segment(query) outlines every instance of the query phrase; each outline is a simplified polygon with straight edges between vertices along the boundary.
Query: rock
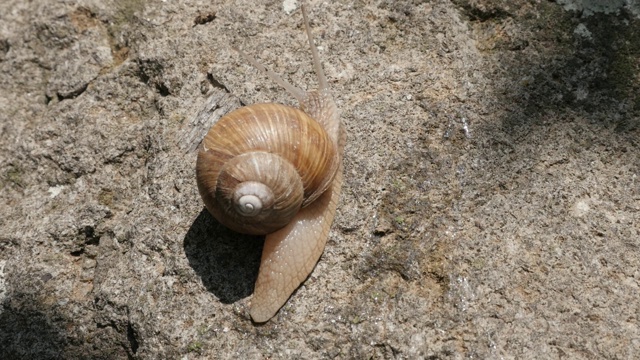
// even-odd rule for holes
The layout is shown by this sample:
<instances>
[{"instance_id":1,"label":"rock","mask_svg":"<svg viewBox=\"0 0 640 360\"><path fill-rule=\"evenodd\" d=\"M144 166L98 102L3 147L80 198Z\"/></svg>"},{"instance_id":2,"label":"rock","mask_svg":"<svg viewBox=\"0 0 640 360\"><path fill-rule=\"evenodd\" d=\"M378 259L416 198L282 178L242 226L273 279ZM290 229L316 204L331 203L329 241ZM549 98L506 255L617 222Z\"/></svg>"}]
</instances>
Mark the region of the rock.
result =
<instances>
[{"instance_id":1,"label":"rock","mask_svg":"<svg viewBox=\"0 0 640 360\"><path fill-rule=\"evenodd\" d=\"M310 18L322 60L348 132L343 193L327 247L317 267L274 319L259 327L252 323L247 313L262 247L261 238L236 235L222 227L204 210L195 183L195 147L214 119L242 104L272 102L295 104L288 94L245 63L231 48L238 45L297 86L314 88L311 63L299 10L288 13L295 2L193 1L188 4L170 1L3 1L0 5L0 334L0 358L74 359L253 358L630 358L639 353L640 243L640 112L638 68L640 29L637 9L629 3L606 13L583 1L583 14L563 3L495 0L334 2L308 1Z\"/></svg>"}]
</instances>

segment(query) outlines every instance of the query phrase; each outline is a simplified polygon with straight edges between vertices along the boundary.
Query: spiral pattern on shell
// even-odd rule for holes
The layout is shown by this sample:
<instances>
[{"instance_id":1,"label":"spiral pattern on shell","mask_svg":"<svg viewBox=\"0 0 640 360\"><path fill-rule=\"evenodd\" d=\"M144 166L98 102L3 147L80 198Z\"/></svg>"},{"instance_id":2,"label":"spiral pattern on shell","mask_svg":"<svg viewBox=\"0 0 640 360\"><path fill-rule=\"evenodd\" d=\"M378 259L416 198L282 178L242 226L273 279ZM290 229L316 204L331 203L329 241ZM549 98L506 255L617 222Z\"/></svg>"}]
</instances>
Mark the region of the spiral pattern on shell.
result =
<instances>
[{"instance_id":1,"label":"spiral pattern on shell","mask_svg":"<svg viewBox=\"0 0 640 360\"><path fill-rule=\"evenodd\" d=\"M319 123L299 109L277 104L254 104L234 111L221 118L210 130L203 141L202 147L198 154L196 169L198 188L208 210L222 224L237 232L260 235L271 233L285 226L301 208L311 203L329 187L339 165L336 145Z\"/></svg>"}]
</instances>

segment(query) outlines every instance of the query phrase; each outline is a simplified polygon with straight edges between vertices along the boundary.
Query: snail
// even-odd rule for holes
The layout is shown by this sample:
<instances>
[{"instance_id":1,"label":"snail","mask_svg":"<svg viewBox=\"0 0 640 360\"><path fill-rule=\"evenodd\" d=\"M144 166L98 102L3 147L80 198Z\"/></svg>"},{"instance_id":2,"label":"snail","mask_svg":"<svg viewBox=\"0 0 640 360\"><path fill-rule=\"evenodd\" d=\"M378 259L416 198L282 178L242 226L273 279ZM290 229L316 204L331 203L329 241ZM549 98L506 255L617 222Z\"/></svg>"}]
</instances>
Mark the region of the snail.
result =
<instances>
[{"instance_id":1,"label":"snail","mask_svg":"<svg viewBox=\"0 0 640 360\"><path fill-rule=\"evenodd\" d=\"M300 109L278 104L254 104L233 111L219 119L211 128L203 140L197 157L196 174L198 189L207 209L220 223L237 232L266 236L257 280L249 311L254 322L265 322L274 316L312 271L323 252L335 213L342 182L342 155L346 136L314 43L306 11L303 4L302 13L318 83L318 90L306 92L292 85L237 48L243 58L285 89L299 101Z\"/></svg>"}]
</instances>

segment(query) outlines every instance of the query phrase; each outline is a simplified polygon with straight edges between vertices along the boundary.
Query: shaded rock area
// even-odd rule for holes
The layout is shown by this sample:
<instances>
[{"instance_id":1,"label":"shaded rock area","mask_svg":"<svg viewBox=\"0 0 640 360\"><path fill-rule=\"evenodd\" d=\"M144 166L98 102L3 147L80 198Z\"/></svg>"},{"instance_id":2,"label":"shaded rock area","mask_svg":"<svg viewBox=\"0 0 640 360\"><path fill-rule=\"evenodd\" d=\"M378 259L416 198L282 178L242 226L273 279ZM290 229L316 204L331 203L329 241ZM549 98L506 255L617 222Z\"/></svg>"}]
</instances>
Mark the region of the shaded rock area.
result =
<instances>
[{"instance_id":1,"label":"shaded rock area","mask_svg":"<svg viewBox=\"0 0 640 360\"><path fill-rule=\"evenodd\" d=\"M640 20L637 2L462 0L308 1L312 28L348 132L343 193L327 247L315 270L274 319L264 325L252 324L247 311L260 261L261 238L237 235L225 229L204 210L195 185L195 147L213 121L239 105L260 102L294 103L288 94L245 63L231 48L238 45L293 83L309 89L316 86L299 10L287 13L296 1L191 1L127 0L32 1L3 0L0 7L0 359L260 359L417 359L501 358L506 359L628 359L640 357Z\"/></svg>"}]
</instances>

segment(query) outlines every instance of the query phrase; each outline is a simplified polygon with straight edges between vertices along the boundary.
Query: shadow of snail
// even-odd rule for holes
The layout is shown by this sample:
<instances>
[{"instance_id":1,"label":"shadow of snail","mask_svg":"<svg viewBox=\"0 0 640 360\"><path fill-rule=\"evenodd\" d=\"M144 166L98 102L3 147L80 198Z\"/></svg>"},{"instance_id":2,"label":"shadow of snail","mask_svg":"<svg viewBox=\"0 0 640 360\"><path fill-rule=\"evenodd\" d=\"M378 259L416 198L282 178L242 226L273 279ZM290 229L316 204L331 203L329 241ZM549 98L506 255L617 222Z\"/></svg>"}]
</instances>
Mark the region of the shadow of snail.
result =
<instances>
[{"instance_id":1,"label":"shadow of snail","mask_svg":"<svg viewBox=\"0 0 640 360\"><path fill-rule=\"evenodd\" d=\"M184 250L190 265L201 279L206 289L212 293L223 303L230 304L248 296L253 292L255 282L257 277L264 240L264 236L258 236L239 234L223 226L209 214L207 210L202 210L188 231L184 239Z\"/></svg>"}]
</instances>

